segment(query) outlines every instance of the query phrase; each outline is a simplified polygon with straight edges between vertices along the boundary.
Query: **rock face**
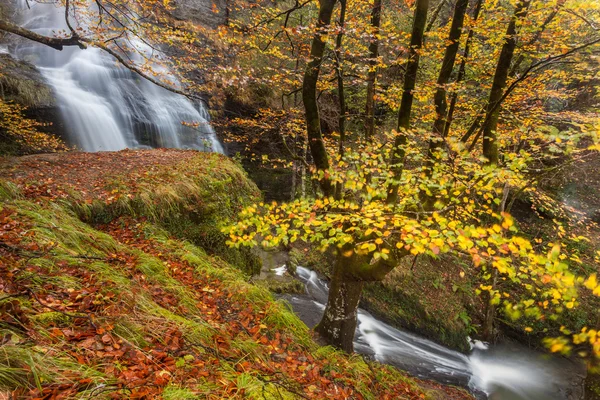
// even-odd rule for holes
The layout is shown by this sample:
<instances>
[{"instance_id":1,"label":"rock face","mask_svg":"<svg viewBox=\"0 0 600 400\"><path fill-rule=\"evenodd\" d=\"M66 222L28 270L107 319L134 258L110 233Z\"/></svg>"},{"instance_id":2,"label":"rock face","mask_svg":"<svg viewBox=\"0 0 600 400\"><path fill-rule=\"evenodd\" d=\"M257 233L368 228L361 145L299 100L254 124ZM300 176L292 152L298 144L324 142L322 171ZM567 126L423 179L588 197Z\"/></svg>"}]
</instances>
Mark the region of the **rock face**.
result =
<instances>
[{"instance_id":1,"label":"rock face","mask_svg":"<svg viewBox=\"0 0 600 400\"><path fill-rule=\"evenodd\" d=\"M25 114L28 117L47 124L39 129L45 132L60 136L64 132L61 114L51 87L47 84L42 76L35 66L26 61L18 60L8 54L4 53L0 55L0 96L6 101L10 101L27 107Z\"/></svg>"},{"instance_id":2,"label":"rock face","mask_svg":"<svg viewBox=\"0 0 600 400\"><path fill-rule=\"evenodd\" d=\"M173 14L175 17L183 20L187 20L212 28L214 28L225 23L227 19L227 4L229 0L177 0L172 3L176 6Z\"/></svg>"},{"instance_id":3,"label":"rock face","mask_svg":"<svg viewBox=\"0 0 600 400\"><path fill-rule=\"evenodd\" d=\"M0 94L6 100L15 102L34 109L55 108L56 104L52 90L35 66L25 61L18 60L8 54L0 54Z\"/></svg>"}]
</instances>

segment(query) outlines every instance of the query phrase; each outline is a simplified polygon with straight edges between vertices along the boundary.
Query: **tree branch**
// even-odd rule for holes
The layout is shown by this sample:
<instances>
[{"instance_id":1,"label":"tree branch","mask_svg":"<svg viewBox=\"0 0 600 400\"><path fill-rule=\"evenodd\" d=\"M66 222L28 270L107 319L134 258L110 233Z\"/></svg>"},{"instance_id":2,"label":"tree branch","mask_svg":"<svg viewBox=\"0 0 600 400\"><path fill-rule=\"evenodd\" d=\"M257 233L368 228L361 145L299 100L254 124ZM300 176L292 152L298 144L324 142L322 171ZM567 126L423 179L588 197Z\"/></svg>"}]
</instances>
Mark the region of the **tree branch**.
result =
<instances>
[{"instance_id":1,"label":"tree branch","mask_svg":"<svg viewBox=\"0 0 600 400\"><path fill-rule=\"evenodd\" d=\"M41 35L33 31L21 27L8 21L0 19L0 30L8 32L37 42L53 48L57 50L63 50L64 47L73 46L77 46L83 49L87 47L78 36L74 35L70 37L66 38L49 37Z\"/></svg>"},{"instance_id":2,"label":"tree branch","mask_svg":"<svg viewBox=\"0 0 600 400\"><path fill-rule=\"evenodd\" d=\"M90 45L101 49L115 58L123 66L141 77L154 84L171 92L182 95L190 99L206 102L204 98L182 90L173 87L147 74L139 67L127 61L122 55L108 47L105 43L99 43L87 38L81 37L74 33L71 37L66 38L50 37L41 35L35 32L19 26L5 20L0 19L0 30L5 31L48 46L60 51L65 47L76 46L82 49L86 49L88 45Z\"/></svg>"}]
</instances>

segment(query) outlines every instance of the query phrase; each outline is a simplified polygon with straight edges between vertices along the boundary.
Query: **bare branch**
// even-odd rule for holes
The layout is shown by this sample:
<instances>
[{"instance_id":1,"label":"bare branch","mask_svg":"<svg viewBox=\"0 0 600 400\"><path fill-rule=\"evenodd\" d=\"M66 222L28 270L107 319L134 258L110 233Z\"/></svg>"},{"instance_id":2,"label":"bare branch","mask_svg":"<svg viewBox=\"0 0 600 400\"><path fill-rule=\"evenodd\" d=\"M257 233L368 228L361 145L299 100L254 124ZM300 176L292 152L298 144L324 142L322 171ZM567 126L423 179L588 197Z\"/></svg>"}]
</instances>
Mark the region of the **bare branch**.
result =
<instances>
[{"instance_id":1,"label":"bare branch","mask_svg":"<svg viewBox=\"0 0 600 400\"><path fill-rule=\"evenodd\" d=\"M88 38L80 37L75 34L73 36L66 38L50 37L41 35L33 31L26 29L7 21L0 19L0 30L8 32L48 46L60 51L65 47L76 46L82 49L86 49L88 45L98 47L115 58L123 66L141 77L154 84L171 92L182 95L188 98L205 102L203 98L193 94L173 87L147 74L138 66L129 62L120 54L107 46L107 44L94 41Z\"/></svg>"}]
</instances>

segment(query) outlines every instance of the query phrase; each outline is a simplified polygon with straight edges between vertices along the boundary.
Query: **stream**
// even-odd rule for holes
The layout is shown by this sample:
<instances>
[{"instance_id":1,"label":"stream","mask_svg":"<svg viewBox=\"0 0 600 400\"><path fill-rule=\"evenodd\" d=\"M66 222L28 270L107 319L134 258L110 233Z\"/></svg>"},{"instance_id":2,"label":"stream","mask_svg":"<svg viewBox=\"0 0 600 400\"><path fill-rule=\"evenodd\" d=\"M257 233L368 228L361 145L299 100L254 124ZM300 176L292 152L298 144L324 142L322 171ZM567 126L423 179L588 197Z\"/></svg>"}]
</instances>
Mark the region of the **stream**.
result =
<instances>
[{"instance_id":1,"label":"stream","mask_svg":"<svg viewBox=\"0 0 600 400\"><path fill-rule=\"evenodd\" d=\"M585 377L585 368L577 362L532 351L520 345L510 344L489 346L481 342L473 341L471 354L467 355L452 350L411 333L400 330L378 320L366 311L359 308L357 326L354 343L355 351L369 356L382 363L392 365L417 377L468 388L478 399L504 400L579 400L584 398L583 384ZM306 295L285 295L284 299L288 301L297 315L311 328L319 322L325 308L328 294L328 284L313 271L297 266L296 275L306 286ZM274 273L282 274L285 268L279 267Z\"/></svg>"}]
</instances>

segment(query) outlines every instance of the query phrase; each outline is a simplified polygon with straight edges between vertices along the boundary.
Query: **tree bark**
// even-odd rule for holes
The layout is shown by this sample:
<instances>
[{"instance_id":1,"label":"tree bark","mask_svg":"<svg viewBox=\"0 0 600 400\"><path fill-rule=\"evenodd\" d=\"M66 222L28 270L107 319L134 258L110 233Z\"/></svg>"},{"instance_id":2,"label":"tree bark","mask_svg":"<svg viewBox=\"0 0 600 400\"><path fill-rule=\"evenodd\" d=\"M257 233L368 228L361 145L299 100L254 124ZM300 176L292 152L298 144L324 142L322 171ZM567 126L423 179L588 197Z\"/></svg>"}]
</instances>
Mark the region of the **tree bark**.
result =
<instances>
[{"instance_id":1,"label":"tree bark","mask_svg":"<svg viewBox=\"0 0 600 400\"><path fill-rule=\"evenodd\" d=\"M335 189L327 175L330 166L328 157L322 135L319 110L317 99L317 83L319 78L321 61L322 62L325 49L325 42L323 37L329 27L334 7L336 0L319 0L319 11L317 29L313 38L310 53L310 60L306 68L303 80L302 92L307 128L307 135L312 157L318 171L324 171L325 177L319 182L325 196L333 196Z\"/></svg>"},{"instance_id":2,"label":"tree bark","mask_svg":"<svg viewBox=\"0 0 600 400\"><path fill-rule=\"evenodd\" d=\"M443 138L444 132L444 128L446 121L447 111L446 86L449 82L454 66L459 46L462 29L464 22L464 18L469 0L457 0L451 27L448 39L448 42L439 75L438 75L436 92L434 96L434 100L436 112L436 119L433 126L433 134ZM439 147L439 141L430 142L430 156L432 156L432 151Z\"/></svg>"},{"instance_id":3,"label":"tree bark","mask_svg":"<svg viewBox=\"0 0 600 400\"><path fill-rule=\"evenodd\" d=\"M380 281L391 271L395 268L399 259L407 255L409 251L392 249L390 259L386 260L380 259L374 263L371 255L361 255L354 252L355 244L349 244L338 250L330 283L328 301L322 319L314 330L328 343L347 352L353 352L353 340L357 322L357 310L364 283L375 281Z\"/></svg>"},{"instance_id":4,"label":"tree bark","mask_svg":"<svg viewBox=\"0 0 600 400\"><path fill-rule=\"evenodd\" d=\"M377 74L377 68L379 52L379 40L378 36L380 31L382 3L381 0L374 0L371 16L372 37L369 46L369 69L367 77L367 88L365 114L365 137L367 141L372 141L375 133L375 120L374 116L375 110L375 86Z\"/></svg>"},{"instance_id":5,"label":"tree bark","mask_svg":"<svg viewBox=\"0 0 600 400\"><path fill-rule=\"evenodd\" d=\"M395 139L394 146L390 162L391 168L394 174L395 183L390 184L387 195L387 203L391 204L396 202L398 198L398 181L402 174L405 152L404 147L407 141L406 131L410 126L410 119L414 95L413 91L415 87L419 65L420 53L423 43L424 33L429 5L429 0L417 0L416 5L408 59L406 67L401 104L399 111L398 124L398 133Z\"/></svg>"},{"instance_id":6,"label":"tree bark","mask_svg":"<svg viewBox=\"0 0 600 400\"><path fill-rule=\"evenodd\" d=\"M78 36L74 35L67 38L60 38L44 36L35 32L19 26L8 21L2 20L0 18L0 30L8 32L48 46L60 51L62 51L64 47L77 46L83 49L86 48L86 43Z\"/></svg>"},{"instance_id":7,"label":"tree bark","mask_svg":"<svg viewBox=\"0 0 600 400\"><path fill-rule=\"evenodd\" d=\"M457 75L456 82L458 83L463 80L466 72L466 61L469 55L471 42L474 34L474 29L470 27L466 40L462 58ZM449 133L458 96L456 91L452 94L444 129L443 137L447 137ZM477 21L483 4L483 0L476 0L472 18L473 23Z\"/></svg>"},{"instance_id":8,"label":"tree bark","mask_svg":"<svg viewBox=\"0 0 600 400\"><path fill-rule=\"evenodd\" d=\"M348 270L352 261L352 257L344 257L340 252L336 260L329 290L328 301L322 318L315 330L327 343L333 346L349 353L353 352L353 340L357 322L358 305L364 284L363 280L358 280L354 277L348 274Z\"/></svg>"},{"instance_id":9,"label":"tree bark","mask_svg":"<svg viewBox=\"0 0 600 400\"><path fill-rule=\"evenodd\" d=\"M506 85L511 63L513 58L517 40L516 36L517 32L516 26L519 19L525 18L532 0L520 0L510 21L506 33L506 39L502 47L501 53L499 57L486 110L486 118L482 127L483 137L483 154L486 159L488 164L498 164L498 158L497 129L501 107L499 105Z\"/></svg>"}]
</instances>

